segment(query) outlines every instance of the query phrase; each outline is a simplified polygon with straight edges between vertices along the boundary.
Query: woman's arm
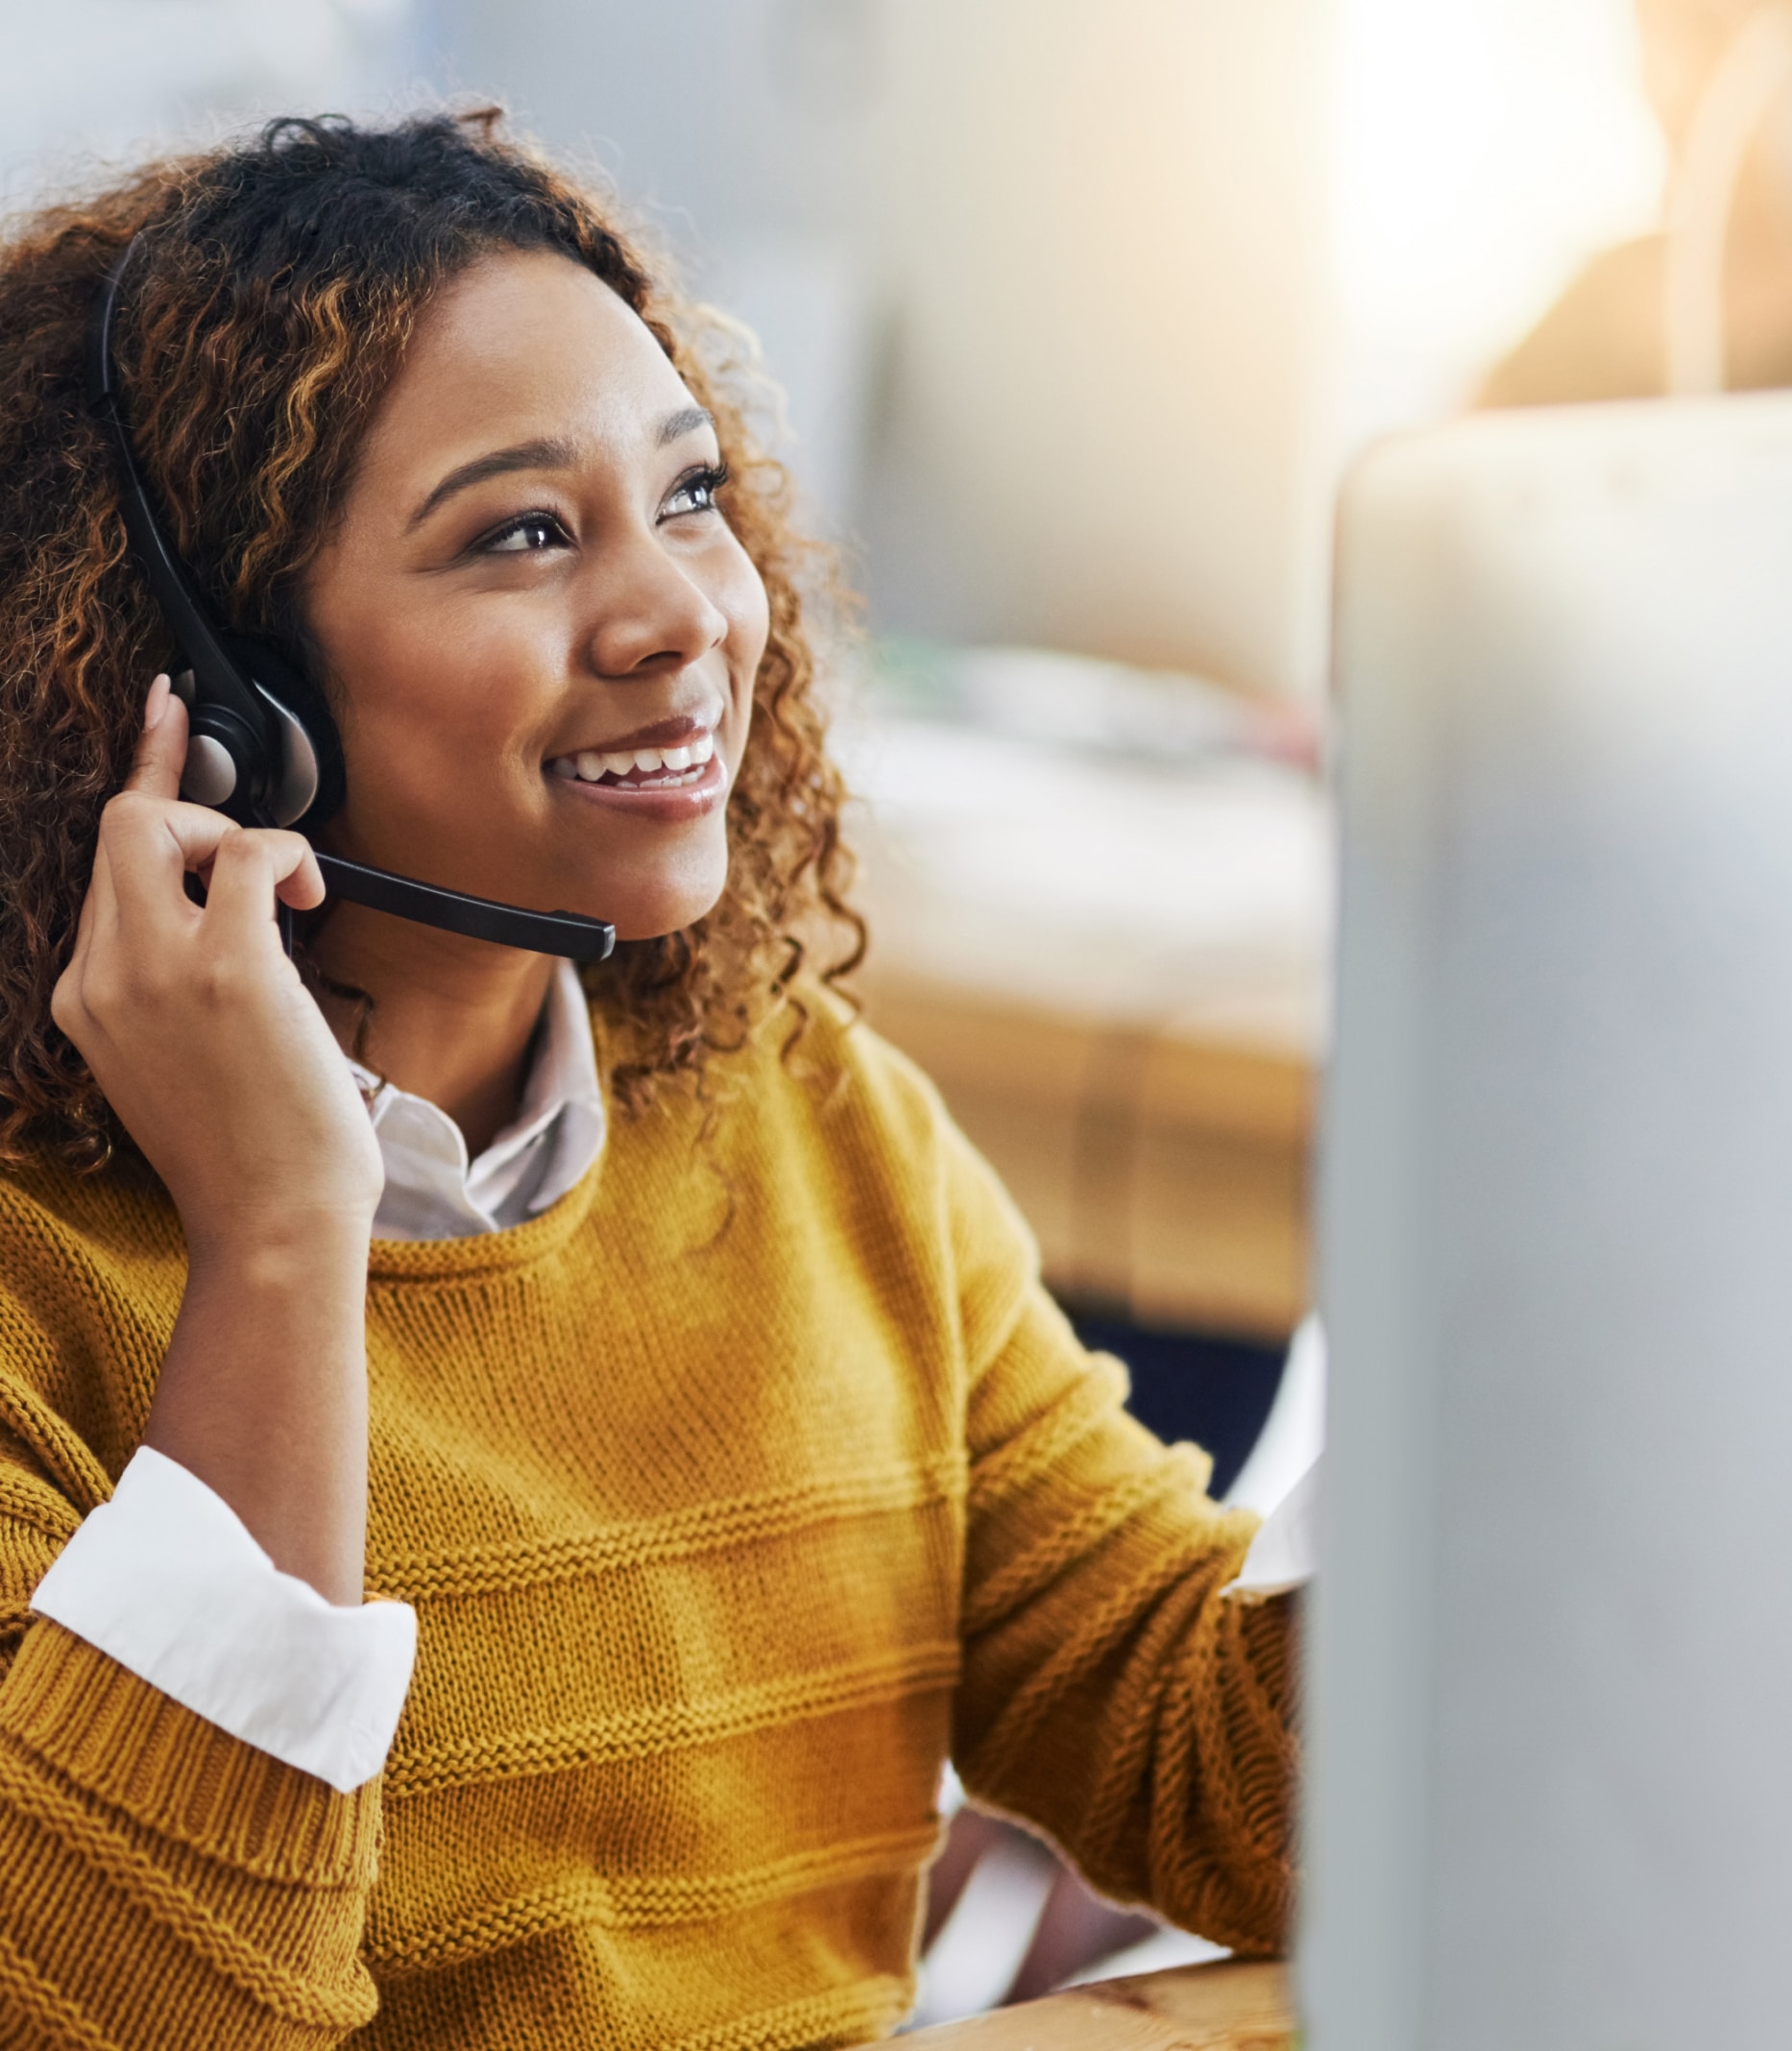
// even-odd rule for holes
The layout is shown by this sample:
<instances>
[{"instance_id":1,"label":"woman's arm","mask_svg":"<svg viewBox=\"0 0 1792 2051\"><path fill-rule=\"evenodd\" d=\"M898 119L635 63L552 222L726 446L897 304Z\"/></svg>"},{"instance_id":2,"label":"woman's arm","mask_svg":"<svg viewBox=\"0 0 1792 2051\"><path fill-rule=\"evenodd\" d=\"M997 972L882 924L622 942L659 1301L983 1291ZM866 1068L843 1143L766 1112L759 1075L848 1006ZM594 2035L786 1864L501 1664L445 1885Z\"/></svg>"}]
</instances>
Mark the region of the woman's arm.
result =
<instances>
[{"instance_id":1,"label":"woman's arm","mask_svg":"<svg viewBox=\"0 0 1792 2051\"><path fill-rule=\"evenodd\" d=\"M1030 1241L986 1167L942 1119L943 1173L968 1362L966 1431L971 1466L962 1621L964 1665L955 1711L954 1756L969 1792L1047 1828L1102 1892L1150 1905L1183 1926L1249 1953L1274 1951L1285 1942L1294 1887L1297 1596L1256 1600L1223 1593L1247 1554L1257 1519L1213 1504L1204 1493L1206 1460L1188 1448L1166 1449L1123 1411L1124 1379L1116 1364L1089 1356L1038 1283Z\"/></svg>"},{"instance_id":2,"label":"woman's arm","mask_svg":"<svg viewBox=\"0 0 1792 2051\"><path fill-rule=\"evenodd\" d=\"M217 2043L257 2051L335 2044L372 2018L375 1994L359 1955L382 1803L376 1779L347 1795L222 1729L35 1608L46 1574L110 1515L109 1472L89 1436L116 1461L130 1442L135 1390L147 1391L173 1310L135 1300L144 1284L155 1296L177 1272L157 1206L138 1197L116 1218L106 1191L87 1193L87 1220L74 1223L60 1201L73 1194L52 1177L47 1204L10 1178L0 1183L0 2041L86 2050Z\"/></svg>"},{"instance_id":3,"label":"woman's arm","mask_svg":"<svg viewBox=\"0 0 1792 2051\"><path fill-rule=\"evenodd\" d=\"M293 834L250 832L177 798L185 717L158 679L130 785L107 809L73 957L55 994L55 1013L175 1199L188 1243L187 1286L149 1413L147 1442L214 1489L278 1564L335 1603L359 1602L365 1514L364 1267L381 1169L369 1122L331 1036L278 946L275 903L315 904L322 887L304 842ZM61 1624L32 1613L34 1592L109 1491L108 1478L62 1413L82 1281L26 1206L12 1221L0 1382L0 2038L61 2046L330 2045L372 2019L375 1992L358 1956L380 1812L376 1781L346 1794L220 1727ZM190 872L208 885L203 909L184 895Z\"/></svg>"},{"instance_id":4,"label":"woman's arm","mask_svg":"<svg viewBox=\"0 0 1792 2051\"><path fill-rule=\"evenodd\" d=\"M1254 1599L1223 1593L1243 1561L1256 1519L1214 1506L1202 1492L1204 1462L1187 1449L1165 1449L1123 1412L1119 1372L1084 1355L1066 1323L1039 1291L982 1373L973 1404L974 1443L964 1609L965 1664L955 1722L955 1758L969 1792L1045 1826L1103 1894L1150 1905L1179 1925L1250 1954L1283 1948L1293 1898L1297 1596Z\"/></svg>"},{"instance_id":5,"label":"woman's arm","mask_svg":"<svg viewBox=\"0 0 1792 2051\"><path fill-rule=\"evenodd\" d=\"M73 957L56 991L53 1013L173 1196L188 1240L188 1288L149 1415L145 1442L196 1474L234 1509L276 1564L340 1605L360 1601L365 1540L366 1429L364 1307L367 1250L383 1173L371 1124L327 1025L278 944L276 897L301 909L322 901L323 885L307 843L296 833L247 831L177 796L186 739L185 712L160 677L152 690L138 757L125 790L107 807ZM184 893L190 872L207 883L203 909Z\"/></svg>"},{"instance_id":6,"label":"woman's arm","mask_svg":"<svg viewBox=\"0 0 1792 2051\"><path fill-rule=\"evenodd\" d=\"M375 1992L359 1955L380 1822L378 1782L346 1795L217 1728L58 1625L30 1615L31 1593L77 1527L105 1478L68 1470L67 1427L10 1367L20 1360L36 1383L58 1341L7 1303L8 1366L0 1375L0 2040L66 2051L141 2051L215 2043L255 2051L322 2051L373 2019Z\"/></svg>"}]
</instances>

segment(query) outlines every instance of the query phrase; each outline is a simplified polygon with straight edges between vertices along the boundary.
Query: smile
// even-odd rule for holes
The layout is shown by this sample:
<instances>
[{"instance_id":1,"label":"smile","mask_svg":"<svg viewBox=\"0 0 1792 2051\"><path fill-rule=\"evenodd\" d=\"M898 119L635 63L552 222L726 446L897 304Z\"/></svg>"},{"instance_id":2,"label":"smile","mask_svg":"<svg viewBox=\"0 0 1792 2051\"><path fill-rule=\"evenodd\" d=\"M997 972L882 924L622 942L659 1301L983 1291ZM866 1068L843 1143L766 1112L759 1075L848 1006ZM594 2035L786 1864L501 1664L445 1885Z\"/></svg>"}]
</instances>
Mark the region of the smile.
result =
<instances>
[{"instance_id":1,"label":"smile","mask_svg":"<svg viewBox=\"0 0 1792 2051\"><path fill-rule=\"evenodd\" d=\"M548 773L566 780L617 788L666 790L699 784L714 755L714 735L701 731L685 743L667 747L642 747L620 752L583 751L549 760Z\"/></svg>"}]
</instances>

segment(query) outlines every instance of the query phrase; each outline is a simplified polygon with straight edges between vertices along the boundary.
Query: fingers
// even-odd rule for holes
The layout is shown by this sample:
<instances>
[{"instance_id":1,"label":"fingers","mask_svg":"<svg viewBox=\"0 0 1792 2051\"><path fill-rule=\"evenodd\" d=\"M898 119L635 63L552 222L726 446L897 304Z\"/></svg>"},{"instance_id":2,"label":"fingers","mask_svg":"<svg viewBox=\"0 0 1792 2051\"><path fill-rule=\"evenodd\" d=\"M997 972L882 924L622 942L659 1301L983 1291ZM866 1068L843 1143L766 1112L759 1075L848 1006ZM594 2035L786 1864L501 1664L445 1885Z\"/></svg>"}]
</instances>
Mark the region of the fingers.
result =
<instances>
[{"instance_id":1,"label":"fingers","mask_svg":"<svg viewBox=\"0 0 1792 2051\"><path fill-rule=\"evenodd\" d=\"M271 928L276 897L296 910L315 908L327 894L315 857L303 835L272 830L245 830L218 811L179 800L187 732L186 712L163 674L156 679L146 702L143 731L126 785L106 808L84 921L86 932L109 946L122 940L164 946L216 910L219 935L239 945L252 928ZM190 872L206 878L207 903L203 916L185 895L183 878Z\"/></svg>"},{"instance_id":2,"label":"fingers","mask_svg":"<svg viewBox=\"0 0 1792 2051\"><path fill-rule=\"evenodd\" d=\"M277 881L277 895L282 903L297 910L313 910L323 904L327 894L327 888L312 847L301 834L281 834L281 839L296 841L302 853L301 859Z\"/></svg>"},{"instance_id":3,"label":"fingers","mask_svg":"<svg viewBox=\"0 0 1792 2051\"><path fill-rule=\"evenodd\" d=\"M77 926L76 938L69 959L52 990L51 1012L53 1023L79 1047L85 1011L84 993L85 972L93 921L94 895L90 890L84 900Z\"/></svg>"},{"instance_id":4,"label":"fingers","mask_svg":"<svg viewBox=\"0 0 1792 2051\"><path fill-rule=\"evenodd\" d=\"M144 724L124 789L170 800L178 797L187 743L186 707L173 695L169 676L163 672L154 679L145 706Z\"/></svg>"},{"instance_id":5,"label":"fingers","mask_svg":"<svg viewBox=\"0 0 1792 2051\"><path fill-rule=\"evenodd\" d=\"M88 901L96 929L109 934L115 923L120 897L133 901L133 916L140 920L171 887L181 888L182 867L168 873L176 853L156 832L157 819L178 798L187 737L186 708L173 693L165 671L155 678L145 703L144 720L132 766L121 790L103 811Z\"/></svg>"},{"instance_id":6,"label":"fingers","mask_svg":"<svg viewBox=\"0 0 1792 2051\"><path fill-rule=\"evenodd\" d=\"M97 931L109 939L119 922L138 932L167 937L173 929L189 922L195 909L184 895L184 874L205 872L223 843L244 830L217 811L128 789L109 804L103 815L91 887Z\"/></svg>"},{"instance_id":7,"label":"fingers","mask_svg":"<svg viewBox=\"0 0 1792 2051\"><path fill-rule=\"evenodd\" d=\"M235 831L218 843L212 862L204 919L226 947L235 947L256 933L271 933L274 901L277 897L296 909L310 909L323 902L326 890L312 850L303 836L286 831Z\"/></svg>"},{"instance_id":8,"label":"fingers","mask_svg":"<svg viewBox=\"0 0 1792 2051\"><path fill-rule=\"evenodd\" d=\"M310 843L298 833L275 830L247 830L206 807L135 800L128 792L107 809L92 891L97 929L110 942L126 928L155 944L170 944L198 920L215 921L220 937L238 946L254 927L272 928L275 897L298 910L315 908L327 893ZM185 874L201 874L207 887L204 912L185 896Z\"/></svg>"},{"instance_id":9,"label":"fingers","mask_svg":"<svg viewBox=\"0 0 1792 2051\"><path fill-rule=\"evenodd\" d=\"M246 830L209 808L157 800L127 790L109 804L105 813L88 897L93 938L108 946L127 941L159 947L173 945L200 920L221 912L220 924L242 928L248 920L271 928L276 897L298 911L321 905L327 891L310 844L299 833L275 830ZM204 912L186 895L184 878L189 873L202 876L207 887Z\"/></svg>"}]
</instances>

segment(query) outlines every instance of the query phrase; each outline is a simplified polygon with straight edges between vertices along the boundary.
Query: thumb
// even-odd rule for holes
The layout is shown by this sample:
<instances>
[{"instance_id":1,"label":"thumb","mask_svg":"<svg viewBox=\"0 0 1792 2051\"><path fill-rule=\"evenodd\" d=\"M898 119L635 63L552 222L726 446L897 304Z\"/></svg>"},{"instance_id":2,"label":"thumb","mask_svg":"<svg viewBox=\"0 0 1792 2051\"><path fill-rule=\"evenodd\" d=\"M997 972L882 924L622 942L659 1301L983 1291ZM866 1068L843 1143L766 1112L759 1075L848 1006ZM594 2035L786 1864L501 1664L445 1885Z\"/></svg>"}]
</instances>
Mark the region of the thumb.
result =
<instances>
[{"instance_id":1,"label":"thumb","mask_svg":"<svg viewBox=\"0 0 1792 2051\"><path fill-rule=\"evenodd\" d=\"M154 680L145 706L144 725L124 788L170 800L177 798L185 761L187 739L186 707L173 695L169 675L160 672Z\"/></svg>"}]
</instances>

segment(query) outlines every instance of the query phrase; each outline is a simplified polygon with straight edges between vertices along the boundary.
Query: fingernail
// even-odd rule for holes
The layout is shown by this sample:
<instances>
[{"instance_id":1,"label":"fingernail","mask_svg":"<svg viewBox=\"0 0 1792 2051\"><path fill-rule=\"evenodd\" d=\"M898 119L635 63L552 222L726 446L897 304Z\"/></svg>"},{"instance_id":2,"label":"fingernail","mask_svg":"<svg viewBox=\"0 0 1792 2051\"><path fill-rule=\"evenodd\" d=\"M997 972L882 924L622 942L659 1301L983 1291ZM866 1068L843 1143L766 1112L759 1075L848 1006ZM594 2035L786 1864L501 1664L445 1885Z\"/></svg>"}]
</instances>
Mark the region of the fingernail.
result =
<instances>
[{"instance_id":1,"label":"fingernail","mask_svg":"<svg viewBox=\"0 0 1792 2051\"><path fill-rule=\"evenodd\" d=\"M157 674L152 684L145 706L144 728L145 733L156 730L165 713L171 694L171 679L166 672Z\"/></svg>"}]
</instances>

